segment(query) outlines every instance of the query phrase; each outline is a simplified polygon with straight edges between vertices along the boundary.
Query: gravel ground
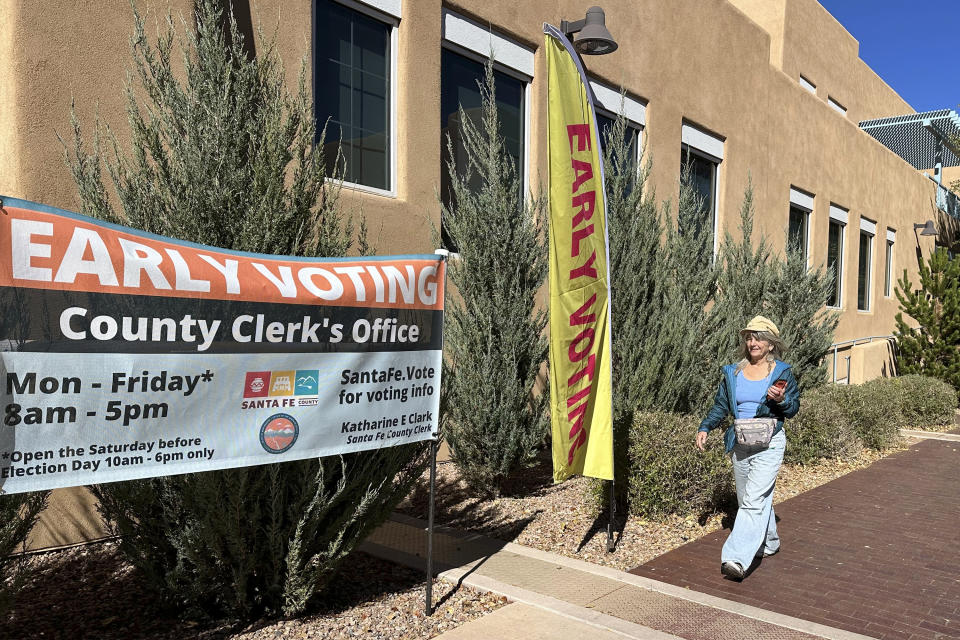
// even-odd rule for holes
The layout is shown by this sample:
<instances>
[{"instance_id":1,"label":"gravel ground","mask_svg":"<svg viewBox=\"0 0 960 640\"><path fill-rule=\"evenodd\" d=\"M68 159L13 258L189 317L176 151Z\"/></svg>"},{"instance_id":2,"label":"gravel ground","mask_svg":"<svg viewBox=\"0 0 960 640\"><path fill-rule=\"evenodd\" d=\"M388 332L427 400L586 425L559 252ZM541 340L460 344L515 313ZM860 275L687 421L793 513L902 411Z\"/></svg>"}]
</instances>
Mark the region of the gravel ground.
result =
<instances>
[{"instance_id":1,"label":"gravel ground","mask_svg":"<svg viewBox=\"0 0 960 640\"><path fill-rule=\"evenodd\" d=\"M298 619L261 621L240 629L181 619L174 614L159 610L136 577L136 572L121 558L115 543L106 542L36 555L29 560L39 571L30 584L20 592L16 608L0 626L0 639L124 640L149 639L167 640L193 638L208 640L232 638L239 640L296 639L311 638L335 640L362 638L369 640L407 640L431 638L506 604L505 598L463 587L452 592L452 585L437 581L432 592L438 604L433 617L424 616L424 586L422 574L357 552L348 558L321 606Z\"/></svg>"},{"instance_id":2,"label":"gravel ground","mask_svg":"<svg viewBox=\"0 0 960 640\"><path fill-rule=\"evenodd\" d=\"M437 581L433 596L440 601L435 615L425 618L422 574L360 553L348 557L329 594L315 610L297 619L262 621L241 629L182 619L155 606L131 566L120 556L114 543L108 542L34 555L30 559L38 574L21 592L17 606L0 628L0 640L28 638L122 640L187 638L261 640L280 638L303 638L391 640L431 638L506 604L506 599ZM605 552L606 514L594 515L584 499L591 481L580 477L554 486L548 455L497 499L480 499L470 493L451 462L438 465L437 523L624 570L630 569L681 545L731 523L730 515L716 514L698 519L673 517L661 522L629 516L619 532L616 552ZM872 463L882 455L867 451L853 462L827 461L805 467L783 465L774 498L778 502ZM428 486L426 476L400 509L409 515L425 518Z\"/></svg>"}]
</instances>

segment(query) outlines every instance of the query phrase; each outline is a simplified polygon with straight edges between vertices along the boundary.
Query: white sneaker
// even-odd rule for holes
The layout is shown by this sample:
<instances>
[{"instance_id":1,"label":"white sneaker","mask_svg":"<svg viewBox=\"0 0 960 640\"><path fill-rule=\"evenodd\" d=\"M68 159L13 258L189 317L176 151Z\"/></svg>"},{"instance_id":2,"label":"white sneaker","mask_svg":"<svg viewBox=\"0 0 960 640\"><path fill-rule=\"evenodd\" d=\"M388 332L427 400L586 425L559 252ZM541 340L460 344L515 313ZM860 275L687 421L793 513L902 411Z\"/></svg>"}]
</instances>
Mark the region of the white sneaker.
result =
<instances>
[{"instance_id":1,"label":"white sneaker","mask_svg":"<svg viewBox=\"0 0 960 640\"><path fill-rule=\"evenodd\" d=\"M739 563L731 561L723 562L721 566L721 573L726 576L736 580L742 580L745 574L744 568Z\"/></svg>"}]
</instances>

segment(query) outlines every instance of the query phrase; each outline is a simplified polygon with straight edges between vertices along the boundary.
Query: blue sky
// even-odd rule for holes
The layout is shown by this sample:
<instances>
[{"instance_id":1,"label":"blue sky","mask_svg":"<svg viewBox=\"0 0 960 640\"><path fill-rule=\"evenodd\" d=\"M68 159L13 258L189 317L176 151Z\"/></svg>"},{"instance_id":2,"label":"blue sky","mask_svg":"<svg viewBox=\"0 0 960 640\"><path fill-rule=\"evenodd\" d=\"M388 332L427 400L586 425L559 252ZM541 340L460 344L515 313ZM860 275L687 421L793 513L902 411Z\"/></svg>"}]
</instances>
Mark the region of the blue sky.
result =
<instances>
[{"instance_id":1,"label":"blue sky","mask_svg":"<svg viewBox=\"0 0 960 640\"><path fill-rule=\"evenodd\" d=\"M956 45L960 35L960 2L953 0L929 3L915 2L911 0L818 0L860 43L859 56L889 85L918 112L948 108L960 111L960 50Z\"/></svg>"}]
</instances>

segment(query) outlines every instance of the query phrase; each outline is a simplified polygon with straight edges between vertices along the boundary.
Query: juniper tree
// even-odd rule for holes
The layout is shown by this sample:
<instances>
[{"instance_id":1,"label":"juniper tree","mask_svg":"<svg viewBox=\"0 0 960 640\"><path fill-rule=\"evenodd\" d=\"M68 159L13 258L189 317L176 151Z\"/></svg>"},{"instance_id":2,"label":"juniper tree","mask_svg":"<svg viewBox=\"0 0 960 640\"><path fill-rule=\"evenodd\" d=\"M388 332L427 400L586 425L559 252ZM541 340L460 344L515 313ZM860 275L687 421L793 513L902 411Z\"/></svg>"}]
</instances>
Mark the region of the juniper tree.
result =
<instances>
[{"instance_id":1,"label":"juniper tree","mask_svg":"<svg viewBox=\"0 0 960 640\"><path fill-rule=\"evenodd\" d=\"M710 215L703 197L697 193L691 181L690 165L686 164L681 174L676 223L667 227L664 251L663 281L665 285L657 325L657 333L651 336L651 356L645 366L659 372L660 380L648 396L649 403L643 409L689 412L699 411L715 387L716 351L716 337L712 330L710 307L715 298L719 270L713 258L714 234Z\"/></svg>"},{"instance_id":2,"label":"juniper tree","mask_svg":"<svg viewBox=\"0 0 960 640\"><path fill-rule=\"evenodd\" d=\"M14 554L25 549L25 542L36 522L39 514L46 506L49 491L4 495L0 496L0 614L6 613L14 604L18 591L30 576L25 558Z\"/></svg>"},{"instance_id":3,"label":"juniper tree","mask_svg":"<svg viewBox=\"0 0 960 640\"><path fill-rule=\"evenodd\" d=\"M785 359L790 364L802 392L822 385L827 381L827 372L824 357L830 348L839 319L839 312L826 309L824 303L832 286L832 278L823 267L809 268L800 249L788 247L785 258L775 263L774 276L767 291L765 310L778 327L782 338L788 349Z\"/></svg>"},{"instance_id":4,"label":"juniper tree","mask_svg":"<svg viewBox=\"0 0 960 640\"><path fill-rule=\"evenodd\" d=\"M646 366L651 336L656 334L661 323L660 308L662 304L665 262L662 240L665 229L653 190L648 188L648 178L651 165L649 160L641 167L638 162L635 148L627 134L626 118L620 113L606 135L603 153L610 263L613 394L614 421L630 423L635 410L643 405L646 394L651 386L660 382L658 372Z\"/></svg>"},{"instance_id":5,"label":"juniper tree","mask_svg":"<svg viewBox=\"0 0 960 640\"><path fill-rule=\"evenodd\" d=\"M255 58L246 54L242 36L231 16L226 25L217 1L198 2L195 28L179 35L171 16L154 46L145 35L143 18L134 9L133 78L126 87L130 148L125 151L111 130L98 124L92 151L84 144L79 123L74 116L74 143L67 155L85 213L160 234L234 250L301 256L341 256L351 247L352 225L339 211L337 181L326 178L322 156L323 136L318 140L303 65L295 92L289 92L274 42L266 41ZM168 605L245 619L266 615L299 613L325 587L345 556L378 524L407 493L426 465L426 444L286 463L94 486L103 516L120 539L121 549ZM120 205L114 209L111 189ZM102 167L110 178L108 190Z\"/></svg>"},{"instance_id":6,"label":"juniper tree","mask_svg":"<svg viewBox=\"0 0 960 640\"><path fill-rule=\"evenodd\" d=\"M719 363L726 363L738 358L739 331L755 315L768 313L765 306L775 273L774 267L771 263L771 252L764 237L755 245L753 238L754 204L752 180L748 180L741 205L739 226L740 238L735 240L729 231L725 230L718 257L721 267L719 275L717 300L712 310L711 316L717 341L717 355Z\"/></svg>"},{"instance_id":7,"label":"juniper tree","mask_svg":"<svg viewBox=\"0 0 960 640\"><path fill-rule=\"evenodd\" d=\"M941 379L960 391L960 307L960 260L941 247L936 249L919 269L919 288L915 291L905 269L895 292L901 308L896 317L895 337L898 344L897 365L899 374L920 374ZM904 313L920 325L917 330L913 330L904 319Z\"/></svg>"},{"instance_id":8,"label":"juniper tree","mask_svg":"<svg viewBox=\"0 0 960 640\"><path fill-rule=\"evenodd\" d=\"M443 225L452 245L458 248L459 258L448 263L448 276L456 292L447 303L445 318L445 346L444 385L445 428L453 459L464 477L477 491L498 493L510 473L531 463L549 431L546 412L547 393L534 393L534 385L546 359L547 345L543 333L548 319L535 300L547 274L547 256L542 225L546 209L544 197L525 199L518 170L506 149L497 110L492 62L487 61L484 81L480 83L481 107L478 122L459 109L464 154L461 166L456 165L452 141L448 136L447 149L452 202L443 206Z\"/></svg>"},{"instance_id":9,"label":"juniper tree","mask_svg":"<svg viewBox=\"0 0 960 640\"><path fill-rule=\"evenodd\" d=\"M740 210L740 238L735 240L726 232L720 251L722 266L719 278L717 301L712 314L716 334L719 340L717 355L720 365L738 359L739 331L756 314L766 315L777 325L787 349L784 359L791 364L802 391L825 383L826 370L822 360L831 345L839 315L822 307L832 281L822 268L809 269L798 247L787 247L783 260L774 256L763 236L756 244L752 238L755 212L752 183L748 182Z\"/></svg>"}]
</instances>

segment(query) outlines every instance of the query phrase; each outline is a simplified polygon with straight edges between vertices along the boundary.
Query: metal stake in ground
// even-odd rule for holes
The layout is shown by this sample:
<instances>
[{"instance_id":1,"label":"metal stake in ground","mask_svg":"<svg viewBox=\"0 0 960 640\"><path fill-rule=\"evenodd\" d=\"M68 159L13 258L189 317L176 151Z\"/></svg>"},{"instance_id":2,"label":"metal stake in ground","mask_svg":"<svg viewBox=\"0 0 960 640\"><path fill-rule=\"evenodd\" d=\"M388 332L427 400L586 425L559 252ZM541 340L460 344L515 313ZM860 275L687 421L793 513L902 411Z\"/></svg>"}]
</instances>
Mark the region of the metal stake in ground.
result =
<instances>
[{"instance_id":1,"label":"metal stake in ground","mask_svg":"<svg viewBox=\"0 0 960 640\"><path fill-rule=\"evenodd\" d=\"M431 441L431 459L429 500L428 515L427 548L426 591L426 615L431 616L433 612L432 593L433 567L433 541L434 521L435 499L436 475L436 468L438 448L438 440L434 437Z\"/></svg>"},{"instance_id":2,"label":"metal stake in ground","mask_svg":"<svg viewBox=\"0 0 960 640\"><path fill-rule=\"evenodd\" d=\"M615 520L616 512L615 485L615 480L610 480L610 510L607 531L607 537L606 548L607 552L613 552L615 549L615 543L613 533L613 525Z\"/></svg>"}]
</instances>

